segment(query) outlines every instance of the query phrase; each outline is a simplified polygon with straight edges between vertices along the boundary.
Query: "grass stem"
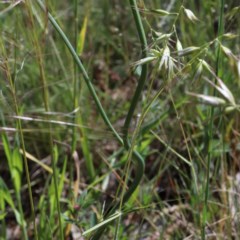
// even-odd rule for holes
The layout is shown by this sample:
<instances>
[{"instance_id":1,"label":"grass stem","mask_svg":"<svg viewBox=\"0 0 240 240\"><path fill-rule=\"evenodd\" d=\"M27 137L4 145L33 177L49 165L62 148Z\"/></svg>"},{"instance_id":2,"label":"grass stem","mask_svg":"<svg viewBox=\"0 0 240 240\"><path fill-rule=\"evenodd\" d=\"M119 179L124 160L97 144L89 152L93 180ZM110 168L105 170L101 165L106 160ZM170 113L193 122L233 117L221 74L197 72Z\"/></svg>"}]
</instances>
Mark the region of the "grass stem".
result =
<instances>
[{"instance_id":1,"label":"grass stem","mask_svg":"<svg viewBox=\"0 0 240 240\"><path fill-rule=\"evenodd\" d=\"M208 205L209 194L210 176L210 171L212 155L212 144L213 132L214 122L213 124L214 118L214 107L211 107L210 114L210 122L208 128L208 141L207 166L207 170L206 179L205 190L204 203L202 215L202 240L206 239L205 233L205 229L207 221ZM218 36L222 35L224 31L224 22L223 18L224 14L224 0L219 0L220 4L220 10L218 30ZM217 55L216 74L218 77L221 70L221 66L220 49L220 45L219 46ZM217 95L216 94L215 88L214 91L213 96Z\"/></svg>"}]
</instances>

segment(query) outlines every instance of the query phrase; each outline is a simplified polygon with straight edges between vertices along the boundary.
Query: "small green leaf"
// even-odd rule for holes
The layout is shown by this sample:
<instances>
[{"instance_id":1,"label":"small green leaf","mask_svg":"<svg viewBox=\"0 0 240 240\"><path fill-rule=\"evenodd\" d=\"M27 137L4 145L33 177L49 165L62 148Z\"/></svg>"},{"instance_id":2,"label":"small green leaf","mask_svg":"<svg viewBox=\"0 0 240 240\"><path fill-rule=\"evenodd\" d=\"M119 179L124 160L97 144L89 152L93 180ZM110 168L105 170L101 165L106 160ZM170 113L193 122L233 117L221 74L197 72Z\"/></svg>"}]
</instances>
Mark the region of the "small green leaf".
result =
<instances>
[{"instance_id":1,"label":"small green leaf","mask_svg":"<svg viewBox=\"0 0 240 240\"><path fill-rule=\"evenodd\" d=\"M23 168L23 164L21 155L20 154L18 148L14 149L12 157L12 162L13 166L12 171L12 176L17 193L18 192L20 192L21 188L21 180Z\"/></svg>"},{"instance_id":2,"label":"small green leaf","mask_svg":"<svg viewBox=\"0 0 240 240\"><path fill-rule=\"evenodd\" d=\"M21 226L26 227L26 223L22 218L21 214L20 213L17 209L14 209L14 212L17 223Z\"/></svg>"},{"instance_id":3,"label":"small green leaf","mask_svg":"<svg viewBox=\"0 0 240 240\"><path fill-rule=\"evenodd\" d=\"M62 173L61 173L58 185L58 193L59 199L60 199L64 186L65 175L66 171L67 161L67 157L65 157L64 162L62 169Z\"/></svg>"},{"instance_id":4,"label":"small green leaf","mask_svg":"<svg viewBox=\"0 0 240 240\"><path fill-rule=\"evenodd\" d=\"M135 76L140 77L142 72L142 65L139 65L135 67L134 71L133 71Z\"/></svg>"},{"instance_id":5,"label":"small green leaf","mask_svg":"<svg viewBox=\"0 0 240 240\"><path fill-rule=\"evenodd\" d=\"M131 196L127 203L131 206L133 205L139 194L139 186L138 186Z\"/></svg>"},{"instance_id":6,"label":"small green leaf","mask_svg":"<svg viewBox=\"0 0 240 240\"><path fill-rule=\"evenodd\" d=\"M77 49L77 53L80 55L82 54L84 47L86 36L87 27L88 21L88 16L85 16L81 30L79 34Z\"/></svg>"},{"instance_id":7,"label":"small green leaf","mask_svg":"<svg viewBox=\"0 0 240 240\"><path fill-rule=\"evenodd\" d=\"M7 138L6 134L2 134L2 139L4 151L6 155L8 163L9 168L11 171L12 167L12 156L10 148L10 145Z\"/></svg>"},{"instance_id":8,"label":"small green leaf","mask_svg":"<svg viewBox=\"0 0 240 240\"><path fill-rule=\"evenodd\" d=\"M1 200L4 199L9 205L13 210L15 208L14 203L9 190L7 187L7 186L2 178L0 176L0 194Z\"/></svg>"}]
</instances>

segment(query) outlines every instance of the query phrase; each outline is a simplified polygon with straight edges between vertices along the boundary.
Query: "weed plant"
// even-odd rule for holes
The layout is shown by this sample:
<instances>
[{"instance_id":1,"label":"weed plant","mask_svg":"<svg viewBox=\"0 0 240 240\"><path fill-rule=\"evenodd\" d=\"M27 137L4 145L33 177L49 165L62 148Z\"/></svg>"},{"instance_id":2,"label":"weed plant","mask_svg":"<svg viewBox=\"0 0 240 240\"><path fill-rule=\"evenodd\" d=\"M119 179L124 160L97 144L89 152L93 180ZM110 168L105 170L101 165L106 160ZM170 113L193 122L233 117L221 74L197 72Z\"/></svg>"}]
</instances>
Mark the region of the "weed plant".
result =
<instances>
[{"instance_id":1,"label":"weed plant","mask_svg":"<svg viewBox=\"0 0 240 240\"><path fill-rule=\"evenodd\" d=\"M1 1L0 6L0 84L1 88L0 105L1 133L0 148L0 239L152 239L239 239L240 149L239 117L240 57L239 41L240 5L234 0L186 1L127 0L121 1L100 0L96 1L19 0L15 1Z\"/></svg>"}]
</instances>

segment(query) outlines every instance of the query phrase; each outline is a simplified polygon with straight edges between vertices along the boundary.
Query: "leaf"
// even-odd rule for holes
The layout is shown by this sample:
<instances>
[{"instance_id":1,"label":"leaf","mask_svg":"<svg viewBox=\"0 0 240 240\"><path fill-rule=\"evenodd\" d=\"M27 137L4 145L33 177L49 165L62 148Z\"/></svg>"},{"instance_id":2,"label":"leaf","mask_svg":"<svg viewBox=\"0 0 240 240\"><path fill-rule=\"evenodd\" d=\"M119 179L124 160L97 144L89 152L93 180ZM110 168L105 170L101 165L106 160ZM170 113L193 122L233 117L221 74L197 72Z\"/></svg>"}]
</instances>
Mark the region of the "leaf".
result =
<instances>
[{"instance_id":1,"label":"leaf","mask_svg":"<svg viewBox=\"0 0 240 240\"><path fill-rule=\"evenodd\" d=\"M135 76L140 77L142 72L142 65L137 65L139 66L136 66L133 72Z\"/></svg>"},{"instance_id":2,"label":"leaf","mask_svg":"<svg viewBox=\"0 0 240 240\"><path fill-rule=\"evenodd\" d=\"M39 160L35 157L29 153L27 152L25 152L27 159L28 159L34 162L35 163L36 163L46 171L50 173L51 175L53 172L52 168L47 165L40 160ZM20 153L23 154L23 150L21 149L20 148Z\"/></svg>"},{"instance_id":3,"label":"leaf","mask_svg":"<svg viewBox=\"0 0 240 240\"><path fill-rule=\"evenodd\" d=\"M7 186L2 178L0 176L0 193L1 199L4 199L9 205L13 210L15 208L14 203L9 190L7 187Z\"/></svg>"},{"instance_id":4,"label":"leaf","mask_svg":"<svg viewBox=\"0 0 240 240\"><path fill-rule=\"evenodd\" d=\"M64 186L65 175L66 171L67 161L67 157L65 157L64 162L62 169L62 173L61 173L58 185L58 193L59 199L60 199Z\"/></svg>"},{"instance_id":5,"label":"leaf","mask_svg":"<svg viewBox=\"0 0 240 240\"><path fill-rule=\"evenodd\" d=\"M138 186L129 199L127 203L128 203L129 206L133 207L133 205L137 198L139 194L139 186Z\"/></svg>"},{"instance_id":6,"label":"leaf","mask_svg":"<svg viewBox=\"0 0 240 240\"><path fill-rule=\"evenodd\" d=\"M51 182L48 188L48 193L49 209L49 218L52 218L56 209L57 209L57 203L54 184L54 179L52 176ZM59 169L55 169L57 170L57 176L59 173Z\"/></svg>"},{"instance_id":7,"label":"leaf","mask_svg":"<svg viewBox=\"0 0 240 240\"><path fill-rule=\"evenodd\" d=\"M88 21L88 16L85 16L83 23L82 28L79 34L79 36L77 48L77 52L80 56L82 54L84 47L86 36L87 27Z\"/></svg>"},{"instance_id":8,"label":"leaf","mask_svg":"<svg viewBox=\"0 0 240 240\"><path fill-rule=\"evenodd\" d=\"M87 230L82 233L82 236L86 236L87 235L93 231L94 231L105 225L118 218L122 215L122 212L116 211L116 213L115 213L110 216L105 220L101 222L93 227Z\"/></svg>"},{"instance_id":9,"label":"leaf","mask_svg":"<svg viewBox=\"0 0 240 240\"><path fill-rule=\"evenodd\" d=\"M194 14L191 10L184 8L184 12L188 19L193 22L199 21L199 20Z\"/></svg>"},{"instance_id":10,"label":"leaf","mask_svg":"<svg viewBox=\"0 0 240 240\"><path fill-rule=\"evenodd\" d=\"M12 176L17 193L18 192L20 192L21 188L21 178L23 169L23 165L22 158L20 154L18 149L16 148L15 148L12 155L12 162L13 166L12 171Z\"/></svg>"},{"instance_id":11,"label":"leaf","mask_svg":"<svg viewBox=\"0 0 240 240\"><path fill-rule=\"evenodd\" d=\"M17 223L21 226L26 227L26 223L22 217L20 213L17 209L13 209Z\"/></svg>"},{"instance_id":12,"label":"leaf","mask_svg":"<svg viewBox=\"0 0 240 240\"><path fill-rule=\"evenodd\" d=\"M4 151L6 155L8 163L9 168L11 171L12 167L12 156L10 148L10 145L7 138L6 134L2 134L2 139Z\"/></svg>"}]
</instances>

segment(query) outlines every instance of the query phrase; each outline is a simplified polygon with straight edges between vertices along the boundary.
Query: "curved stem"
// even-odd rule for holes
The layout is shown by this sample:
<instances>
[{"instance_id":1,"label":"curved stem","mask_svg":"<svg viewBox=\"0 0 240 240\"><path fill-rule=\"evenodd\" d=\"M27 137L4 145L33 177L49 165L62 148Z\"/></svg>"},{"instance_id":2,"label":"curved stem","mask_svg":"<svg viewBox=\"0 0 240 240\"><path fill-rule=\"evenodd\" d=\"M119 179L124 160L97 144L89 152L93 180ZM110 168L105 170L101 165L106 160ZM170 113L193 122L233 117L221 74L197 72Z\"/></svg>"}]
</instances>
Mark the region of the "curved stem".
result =
<instances>
[{"instance_id":1,"label":"curved stem","mask_svg":"<svg viewBox=\"0 0 240 240\"><path fill-rule=\"evenodd\" d=\"M123 136L125 146L128 147L128 132L131 121L136 107L142 91L147 77L148 66L146 64L142 66L142 68L141 75L136 89L133 97L131 103L124 125L123 129L123 133L124 137ZM139 37L141 43L142 57L143 58L147 57L147 42L140 14L138 10L138 7L135 0L129 0L135 22Z\"/></svg>"},{"instance_id":2,"label":"curved stem","mask_svg":"<svg viewBox=\"0 0 240 240\"><path fill-rule=\"evenodd\" d=\"M48 11L48 17L51 23L55 29L59 34L65 44L69 50L75 62L79 68L82 74L86 84L94 100L98 110L105 123L109 128L112 132L121 145L124 145L125 149L128 150L130 149L130 144L127 140L125 144L123 140L118 133L114 128L111 123L104 110L89 77L82 63L73 47L63 31L50 13ZM134 192L139 184L144 173L145 164L143 158L138 152L134 150L133 154L137 162L136 176L133 182L125 194L123 198L122 204L128 201L131 196ZM142 72L136 92L133 98L134 103L131 105L127 119L127 123L129 120L129 124L126 124L127 128L127 133L128 131L129 125L135 108L145 81L147 73L147 67L143 66ZM137 10L135 1L130 0L131 6L132 6L136 22L138 22L138 31L143 31L142 23L139 24L139 20L141 22L140 16ZM114 211L119 207L120 203L116 203L105 212L104 218L108 217ZM43 11L47 11L41 0L37 0L38 4ZM97 233L104 232L105 227L98 229ZM145 34L142 40L146 41ZM146 45L144 42L144 47L146 50ZM93 238L94 239L98 239L100 238Z\"/></svg>"},{"instance_id":3,"label":"curved stem","mask_svg":"<svg viewBox=\"0 0 240 240\"><path fill-rule=\"evenodd\" d=\"M123 136L124 146L126 150L133 151L133 154L137 161L138 166L137 167L137 171L136 176L133 182L126 193L124 194L123 199L116 204L112 206L106 211L104 215L104 219L113 214L116 209L120 207L126 202L128 201L131 196L138 186L144 173L145 165L144 159L142 157L137 151L133 150L133 147L130 142L128 138L128 132L131 121L142 91L147 77L148 66L146 64L142 66L142 70L140 78L136 89L133 97L131 103L124 125L123 130ZM142 58L147 57L147 42L140 14L135 0L129 0L136 26L140 40L141 44L142 54ZM92 240L99 240L105 229L107 226L102 226L104 227L98 229L91 239Z\"/></svg>"},{"instance_id":4,"label":"curved stem","mask_svg":"<svg viewBox=\"0 0 240 240\"><path fill-rule=\"evenodd\" d=\"M89 77L82 63L72 45L65 34L60 27L51 14L48 11L48 18L55 29L59 34L67 47L69 50L75 62L79 68L82 74L86 84L94 100L99 112L105 123L108 126L120 143L124 143L122 139L112 125L107 116L98 97ZM42 10L46 12L47 10L43 4L41 0L37 0L38 4L41 8Z\"/></svg>"}]
</instances>

